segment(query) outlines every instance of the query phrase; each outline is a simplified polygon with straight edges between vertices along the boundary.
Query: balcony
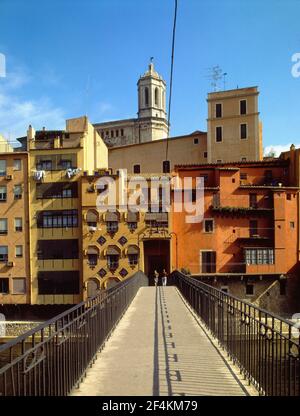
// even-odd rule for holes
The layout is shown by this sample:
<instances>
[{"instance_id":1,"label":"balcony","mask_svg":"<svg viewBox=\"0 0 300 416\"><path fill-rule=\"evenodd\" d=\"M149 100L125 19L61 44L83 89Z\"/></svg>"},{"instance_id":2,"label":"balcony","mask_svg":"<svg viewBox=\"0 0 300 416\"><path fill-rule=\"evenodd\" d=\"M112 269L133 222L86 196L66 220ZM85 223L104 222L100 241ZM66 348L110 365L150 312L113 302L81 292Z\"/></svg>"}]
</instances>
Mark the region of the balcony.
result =
<instances>
[{"instance_id":1,"label":"balcony","mask_svg":"<svg viewBox=\"0 0 300 416\"><path fill-rule=\"evenodd\" d=\"M233 216L231 215L246 216L249 214L254 215L263 215L274 212L273 201L269 201L269 197L268 195L264 198L258 202L250 202L248 206L240 205L242 203L246 203L247 199L247 195L242 195L237 198L226 198L221 201L220 194L218 193L213 195L213 201L211 206L214 213L222 215Z\"/></svg>"},{"instance_id":2,"label":"balcony","mask_svg":"<svg viewBox=\"0 0 300 416\"><path fill-rule=\"evenodd\" d=\"M162 212L164 213L146 213L145 215L145 219L146 227L150 228L154 227L155 228L168 228L168 213Z\"/></svg>"}]
</instances>

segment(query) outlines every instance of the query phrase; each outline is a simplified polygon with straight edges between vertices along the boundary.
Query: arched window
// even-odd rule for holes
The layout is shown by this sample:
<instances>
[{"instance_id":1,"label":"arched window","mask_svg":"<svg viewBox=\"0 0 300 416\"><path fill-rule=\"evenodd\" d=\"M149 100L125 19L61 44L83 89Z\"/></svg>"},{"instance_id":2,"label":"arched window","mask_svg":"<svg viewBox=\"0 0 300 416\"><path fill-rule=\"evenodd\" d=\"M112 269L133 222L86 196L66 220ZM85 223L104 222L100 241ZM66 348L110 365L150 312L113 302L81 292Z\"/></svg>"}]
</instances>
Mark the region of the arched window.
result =
<instances>
[{"instance_id":1,"label":"arched window","mask_svg":"<svg viewBox=\"0 0 300 416\"><path fill-rule=\"evenodd\" d=\"M155 89L155 105L158 106L159 104L159 97L158 96L159 92L157 86Z\"/></svg>"},{"instance_id":2,"label":"arched window","mask_svg":"<svg viewBox=\"0 0 300 416\"><path fill-rule=\"evenodd\" d=\"M145 89L145 105L148 106L149 104L149 91L147 86Z\"/></svg>"}]
</instances>

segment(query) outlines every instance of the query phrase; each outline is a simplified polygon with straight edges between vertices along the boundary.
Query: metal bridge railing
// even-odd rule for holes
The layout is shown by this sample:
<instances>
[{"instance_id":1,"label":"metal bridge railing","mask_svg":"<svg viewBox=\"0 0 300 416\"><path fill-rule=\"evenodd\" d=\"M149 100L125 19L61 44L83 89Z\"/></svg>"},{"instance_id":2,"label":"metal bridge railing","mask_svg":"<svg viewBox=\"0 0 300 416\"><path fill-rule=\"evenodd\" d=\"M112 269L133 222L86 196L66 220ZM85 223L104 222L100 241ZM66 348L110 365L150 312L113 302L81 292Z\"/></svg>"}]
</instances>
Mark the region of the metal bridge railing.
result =
<instances>
[{"instance_id":1,"label":"metal bridge railing","mask_svg":"<svg viewBox=\"0 0 300 416\"><path fill-rule=\"evenodd\" d=\"M300 396L300 361L299 328L291 322L248 303L201 282L192 277L188 277L175 270L171 275L170 283L175 284L197 315L204 321L205 325L217 340L219 344L227 353L232 362L238 366L242 375L255 386L261 395L280 396Z\"/></svg>"},{"instance_id":2,"label":"metal bridge railing","mask_svg":"<svg viewBox=\"0 0 300 416\"><path fill-rule=\"evenodd\" d=\"M61 396L69 394L84 375L87 368L95 359L98 351L103 347L105 342L128 307L141 286L147 285L146 276L139 272L130 278L105 291L97 296L79 304L0 347L0 396Z\"/></svg>"}]
</instances>

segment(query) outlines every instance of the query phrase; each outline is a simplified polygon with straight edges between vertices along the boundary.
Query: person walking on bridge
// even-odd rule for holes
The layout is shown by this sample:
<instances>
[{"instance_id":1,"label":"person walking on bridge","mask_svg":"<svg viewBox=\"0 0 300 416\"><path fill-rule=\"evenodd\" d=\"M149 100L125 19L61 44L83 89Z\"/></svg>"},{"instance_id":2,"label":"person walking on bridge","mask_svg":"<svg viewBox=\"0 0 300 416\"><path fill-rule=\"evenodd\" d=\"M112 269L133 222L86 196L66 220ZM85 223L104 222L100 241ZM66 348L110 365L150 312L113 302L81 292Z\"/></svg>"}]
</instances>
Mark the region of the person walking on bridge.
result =
<instances>
[{"instance_id":1,"label":"person walking on bridge","mask_svg":"<svg viewBox=\"0 0 300 416\"><path fill-rule=\"evenodd\" d=\"M154 283L156 288L158 284L159 274L156 269L155 271L154 269Z\"/></svg>"},{"instance_id":2,"label":"person walking on bridge","mask_svg":"<svg viewBox=\"0 0 300 416\"><path fill-rule=\"evenodd\" d=\"M168 275L165 269L163 269L162 284L164 286L168 285L167 284L167 277Z\"/></svg>"}]
</instances>

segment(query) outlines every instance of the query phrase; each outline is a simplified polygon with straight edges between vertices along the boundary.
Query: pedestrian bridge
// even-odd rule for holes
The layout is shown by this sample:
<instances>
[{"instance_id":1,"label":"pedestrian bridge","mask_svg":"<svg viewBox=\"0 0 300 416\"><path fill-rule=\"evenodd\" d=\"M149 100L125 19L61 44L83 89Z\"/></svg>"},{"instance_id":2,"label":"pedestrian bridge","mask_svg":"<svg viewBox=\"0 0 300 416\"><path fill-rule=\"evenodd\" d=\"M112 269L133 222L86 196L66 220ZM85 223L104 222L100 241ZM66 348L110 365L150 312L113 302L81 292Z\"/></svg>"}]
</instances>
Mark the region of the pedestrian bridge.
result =
<instances>
[{"instance_id":1,"label":"pedestrian bridge","mask_svg":"<svg viewBox=\"0 0 300 416\"><path fill-rule=\"evenodd\" d=\"M241 396L262 394L267 395L299 395L299 339L291 323L178 272L172 274L166 287L148 287L146 276L139 273L98 296L75 307L0 348L0 394L5 395L138 396Z\"/></svg>"}]
</instances>

